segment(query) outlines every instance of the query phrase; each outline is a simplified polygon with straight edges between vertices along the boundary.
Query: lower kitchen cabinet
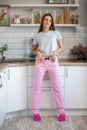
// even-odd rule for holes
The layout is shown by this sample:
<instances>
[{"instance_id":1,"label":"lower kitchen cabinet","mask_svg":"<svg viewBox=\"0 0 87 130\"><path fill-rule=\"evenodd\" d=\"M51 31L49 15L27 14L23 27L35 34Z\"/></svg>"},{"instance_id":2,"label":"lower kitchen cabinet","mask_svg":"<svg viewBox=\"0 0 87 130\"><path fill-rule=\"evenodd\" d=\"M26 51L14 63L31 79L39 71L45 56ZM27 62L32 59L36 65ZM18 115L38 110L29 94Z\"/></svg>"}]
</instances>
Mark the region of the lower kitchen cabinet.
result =
<instances>
[{"instance_id":1,"label":"lower kitchen cabinet","mask_svg":"<svg viewBox=\"0 0 87 130\"><path fill-rule=\"evenodd\" d=\"M8 73L7 88L7 112L11 112L21 110L27 109L27 66L18 66L16 67L8 67Z\"/></svg>"},{"instance_id":2,"label":"lower kitchen cabinet","mask_svg":"<svg viewBox=\"0 0 87 130\"><path fill-rule=\"evenodd\" d=\"M2 123L3 123L6 112L6 88L7 74L6 76L7 72L6 70L5 70L1 72L0 75L0 127Z\"/></svg>"},{"instance_id":3,"label":"lower kitchen cabinet","mask_svg":"<svg viewBox=\"0 0 87 130\"><path fill-rule=\"evenodd\" d=\"M56 107L55 98L54 100L54 95L52 87L51 82L47 73L46 73L43 81L42 88L41 102L40 109L55 109ZM34 66L28 66L28 108L31 109L31 101L32 101L31 97L33 84L33 80L34 70ZM61 66L60 69L60 78L62 87L63 95L64 97L64 66Z\"/></svg>"},{"instance_id":4,"label":"lower kitchen cabinet","mask_svg":"<svg viewBox=\"0 0 87 130\"><path fill-rule=\"evenodd\" d=\"M6 112L6 84L7 76L6 75L7 73L5 69L1 74L0 72L0 112L3 111L1 112Z\"/></svg>"},{"instance_id":5,"label":"lower kitchen cabinet","mask_svg":"<svg viewBox=\"0 0 87 130\"><path fill-rule=\"evenodd\" d=\"M85 66L66 66L65 69L65 107L69 109L87 109L87 67Z\"/></svg>"}]
</instances>

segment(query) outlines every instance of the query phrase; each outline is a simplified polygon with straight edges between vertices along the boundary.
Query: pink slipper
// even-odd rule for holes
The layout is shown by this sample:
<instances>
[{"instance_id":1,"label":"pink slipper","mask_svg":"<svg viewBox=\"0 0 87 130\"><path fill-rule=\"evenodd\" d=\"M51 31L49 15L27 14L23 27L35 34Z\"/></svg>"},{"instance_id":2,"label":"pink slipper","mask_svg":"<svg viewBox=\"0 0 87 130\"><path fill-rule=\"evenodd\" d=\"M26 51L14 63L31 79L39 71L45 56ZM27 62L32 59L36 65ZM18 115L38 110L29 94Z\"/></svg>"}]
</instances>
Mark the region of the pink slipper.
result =
<instances>
[{"instance_id":1,"label":"pink slipper","mask_svg":"<svg viewBox=\"0 0 87 130\"><path fill-rule=\"evenodd\" d=\"M64 113L63 115L59 115L57 119L59 120L57 121L66 121L66 115Z\"/></svg>"},{"instance_id":2,"label":"pink slipper","mask_svg":"<svg viewBox=\"0 0 87 130\"><path fill-rule=\"evenodd\" d=\"M33 120L36 121L41 121L41 119L40 114L36 114L34 115L33 116Z\"/></svg>"}]
</instances>

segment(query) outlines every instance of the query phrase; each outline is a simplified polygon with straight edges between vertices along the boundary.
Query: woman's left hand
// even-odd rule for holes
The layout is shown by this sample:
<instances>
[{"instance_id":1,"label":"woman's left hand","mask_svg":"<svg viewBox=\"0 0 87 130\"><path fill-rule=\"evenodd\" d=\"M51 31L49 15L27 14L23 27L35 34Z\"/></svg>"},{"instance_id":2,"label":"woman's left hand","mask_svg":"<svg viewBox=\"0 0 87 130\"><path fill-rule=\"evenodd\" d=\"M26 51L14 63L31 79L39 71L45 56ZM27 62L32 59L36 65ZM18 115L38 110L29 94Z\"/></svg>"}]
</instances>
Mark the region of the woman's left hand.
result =
<instances>
[{"instance_id":1,"label":"woman's left hand","mask_svg":"<svg viewBox=\"0 0 87 130\"><path fill-rule=\"evenodd\" d=\"M51 57L51 61L54 62L55 62L56 58L56 52L54 51Z\"/></svg>"},{"instance_id":2,"label":"woman's left hand","mask_svg":"<svg viewBox=\"0 0 87 130\"><path fill-rule=\"evenodd\" d=\"M51 56L51 61L54 62L55 62L55 60L56 56L54 55Z\"/></svg>"}]
</instances>

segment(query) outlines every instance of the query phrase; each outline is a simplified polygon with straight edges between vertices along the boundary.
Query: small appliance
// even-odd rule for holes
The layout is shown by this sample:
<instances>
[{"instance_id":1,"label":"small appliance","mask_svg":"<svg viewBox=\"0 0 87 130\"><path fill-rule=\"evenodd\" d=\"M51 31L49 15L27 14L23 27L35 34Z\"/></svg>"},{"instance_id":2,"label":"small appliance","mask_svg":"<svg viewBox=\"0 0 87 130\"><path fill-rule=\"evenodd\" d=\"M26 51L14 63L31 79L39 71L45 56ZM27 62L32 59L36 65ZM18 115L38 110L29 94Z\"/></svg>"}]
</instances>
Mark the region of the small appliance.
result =
<instances>
[{"instance_id":1,"label":"small appliance","mask_svg":"<svg viewBox=\"0 0 87 130\"><path fill-rule=\"evenodd\" d=\"M35 61L36 55L35 56L32 52L32 46L33 38L32 38L30 39L29 40L30 52L29 56L30 60Z\"/></svg>"}]
</instances>

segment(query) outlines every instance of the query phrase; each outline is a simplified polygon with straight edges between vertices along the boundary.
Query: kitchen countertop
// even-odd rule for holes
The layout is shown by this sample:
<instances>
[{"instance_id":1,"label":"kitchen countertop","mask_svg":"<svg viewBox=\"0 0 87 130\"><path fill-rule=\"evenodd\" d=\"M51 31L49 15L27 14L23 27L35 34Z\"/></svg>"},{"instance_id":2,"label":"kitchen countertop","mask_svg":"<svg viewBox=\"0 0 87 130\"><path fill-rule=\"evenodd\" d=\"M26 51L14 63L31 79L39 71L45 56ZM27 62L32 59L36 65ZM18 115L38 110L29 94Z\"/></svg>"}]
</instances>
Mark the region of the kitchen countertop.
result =
<instances>
[{"instance_id":1,"label":"kitchen countertop","mask_svg":"<svg viewBox=\"0 0 87 130\"><path fill-rule=\"evenodd\" d=\"M34 65L35 63L35 61L30 61L30 59L25 60L24 62L20 62L20 60L15 62L13 62L9 63L11 62L4 63L0 63L0 72L6 68L8 67L17 66L25 66ZM87 66L87 62L79 61L74 60L70 59L65 59L61 58L60 60L59 58L59 65L62 66ZM15 59L13 60L15 61Z\"/></svg>"}]
</instances>

